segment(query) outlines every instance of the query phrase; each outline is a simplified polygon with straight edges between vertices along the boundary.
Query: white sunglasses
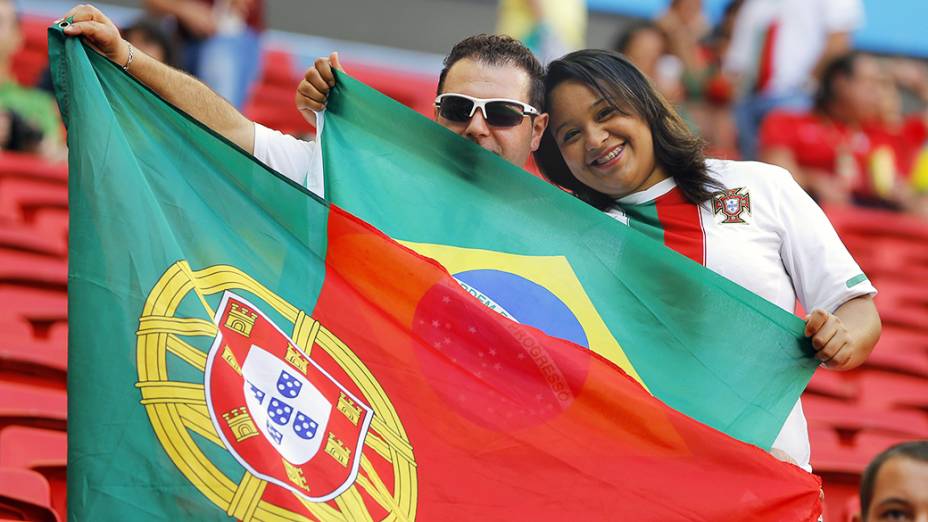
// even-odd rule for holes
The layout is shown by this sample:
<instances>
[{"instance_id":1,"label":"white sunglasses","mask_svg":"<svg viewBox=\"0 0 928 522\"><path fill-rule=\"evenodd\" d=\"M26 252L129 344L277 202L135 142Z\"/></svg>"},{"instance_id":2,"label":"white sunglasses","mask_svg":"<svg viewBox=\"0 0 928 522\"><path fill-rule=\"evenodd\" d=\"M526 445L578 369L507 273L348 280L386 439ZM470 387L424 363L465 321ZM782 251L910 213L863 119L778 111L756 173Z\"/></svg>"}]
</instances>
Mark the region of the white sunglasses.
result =
<instances>
[{"instance_id":1,"label":"white sunglasses","mask_svg":"<svg viewBox=\"0 0 928 522\"><path fill-rule=\"evenodd\" d=\"M435 105L441 117L456 123L466 123L472 118L478 108L480 109L484 118L489 125L496 127L513 127L519 125L525 116L536 116L540 114L538 110L530 105L517 100L502 98L478 98L456 93L445 93L436 97Z\"/></svg>"}]
</instances>

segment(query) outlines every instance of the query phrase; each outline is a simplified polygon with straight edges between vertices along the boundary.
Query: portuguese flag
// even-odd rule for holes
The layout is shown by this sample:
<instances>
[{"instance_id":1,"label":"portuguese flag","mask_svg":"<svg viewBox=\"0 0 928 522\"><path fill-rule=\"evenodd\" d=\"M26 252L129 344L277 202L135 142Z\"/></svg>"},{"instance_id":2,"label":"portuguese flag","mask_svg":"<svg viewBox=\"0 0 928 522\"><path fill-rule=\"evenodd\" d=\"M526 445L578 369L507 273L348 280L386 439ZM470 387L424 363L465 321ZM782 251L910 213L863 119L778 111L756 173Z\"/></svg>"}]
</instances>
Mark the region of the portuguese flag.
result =
<instances>
[{"instance_id":1,"label":"portuguese flag","mask_svg":"<svg viewBox=\"0 0 928 522\"><path fill-rule=\"evenodd\" d=\"M814 520L819 514L819 479L668 407L600 353L504 316L523 312L503 296L496 301L479 292L480 277L453 279L442 265L402 245L343 208L321 200L272 171L153 94L105 58L51 28L50 54L60 107L67 124L70 150L69 379L69 518L76 520L513 520L694 520ZM445 131L417 121L418 144L429 151L454 142ZM689 345L688 329L702 326L694 320L654 334L648 345L657 353L674 334ZM459 164L455 172L462 202L481 186L484 176ZM338 94L340 111L381 99L365 91ZM677 264L654 261L666 281L687 281ZM526 202L516 203L520 226L533 229ZM479 168L500 166L467 147ZM601 226L599 251L607 253L611 228ZM416 248L441 250L440 238L409 237L432 244ZM720 292L709 286L691 297ZM327 132L340 132L333 116ZM514 216L496 215L502 226ZM451 193L436 189L438 202Z\"/></svg>"}]
</instances>

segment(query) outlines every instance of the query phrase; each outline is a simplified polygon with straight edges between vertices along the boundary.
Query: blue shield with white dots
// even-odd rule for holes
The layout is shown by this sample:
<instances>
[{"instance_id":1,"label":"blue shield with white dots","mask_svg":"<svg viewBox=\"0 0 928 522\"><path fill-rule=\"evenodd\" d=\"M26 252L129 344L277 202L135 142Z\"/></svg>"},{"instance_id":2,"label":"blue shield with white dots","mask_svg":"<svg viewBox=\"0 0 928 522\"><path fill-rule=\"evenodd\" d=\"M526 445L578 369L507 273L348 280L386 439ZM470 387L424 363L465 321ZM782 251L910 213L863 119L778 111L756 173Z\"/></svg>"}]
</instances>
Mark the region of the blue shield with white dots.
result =
<instances>
[{"instance_id":1,"label":"blue shield with white dots","mask_svg":"<svg viewBox=\"0 0 928 522\"><path fill-rule=\"evenodd\" d=\"M302 412L298 412L294 420L293 428L296 435L305 440L310 440L315 437L318 427L318 423L308 416L303 414Z\"/></svg>"},{"instance_id":2,"label":"blue shield with white dots","mask_svg":"<svg viewBox=\"0 0 928 522\"><path fill-rule=\"evenodd\" d=\"M288 398L294 398L298 396L301 390L302 384L296 377L285 370L282 370L279 377L278 376L277 389L278 393Z\"/></svg>"},{"instance_id":3,"label":"blue shield with white dots","mask_svg":"<svg viewBox=\"0 0 928 522\"><path fill-rule=\"evenodd\" d=\"M294 465L300 465L315 457L324 441L324 434L333 411L333 403L311 382L301 373L263 348L253 344L242 367L246 405L259 430L281 456Z\"/></svg>"},{"instance_id":4,"label":"blue shield with white dots","mask_svg":"<svg viewBox=\"0 0 928 522\"><path fill-rule=\"evenodd\" d=\"M267 409L268 417L275 423L280 426L284 426L288 425L293 411L293 408L284 402L276 398L271 398Z\"/></svg>"}]
</instances>

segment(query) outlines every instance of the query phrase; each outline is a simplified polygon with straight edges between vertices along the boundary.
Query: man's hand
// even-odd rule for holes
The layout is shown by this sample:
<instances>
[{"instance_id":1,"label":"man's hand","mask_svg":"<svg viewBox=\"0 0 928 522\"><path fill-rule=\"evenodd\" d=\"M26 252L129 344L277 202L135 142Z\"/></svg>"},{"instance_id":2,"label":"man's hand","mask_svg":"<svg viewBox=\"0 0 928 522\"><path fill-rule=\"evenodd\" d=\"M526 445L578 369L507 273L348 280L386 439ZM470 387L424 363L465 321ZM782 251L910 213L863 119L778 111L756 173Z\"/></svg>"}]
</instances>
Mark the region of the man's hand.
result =
<instances>
[{"instance_id":1,"label":"man's hand","mask_svg":"<svg viewBox=\"0 0 928 522\"><path fill-rule=\"evenodd\" d=\"M295 102L298 109L307 121L315 126L315 112L323 110L330 90L335 84L333 69L344 71L339 62L338 53L334 52L327 58L318 58L312 67L307 70L303 79L298 86L295 97Z\"/></svg>"},{"instance_id":2,"label":"man's hand","mask_svg":"<svg viewBox=\"0 0 928 522\"><path fill-rule=\"evenodd\" d=\"M847 369L853 355L854 350L850 333L840 318L821 309L815 309L806 318L805 337L811 337L813 347L816 351L815 357L826 367L839 370Z\"/></svg>"},{"instance_id":3,"label":"man's hand","mask_svg":"<svg viewBox=\"0 0 928 522\"><path fill-rule=\"evenodd\" d=\"M86 41L112 61L121 66L125 64L128 59L128 43L122 39L118 30L114 23L100 11L92 5L82 4L73 8L63 16L62 20L73 17L71 24L64 28L63 32L69 36L83 36Z\"/></svg>"}]
</instances>

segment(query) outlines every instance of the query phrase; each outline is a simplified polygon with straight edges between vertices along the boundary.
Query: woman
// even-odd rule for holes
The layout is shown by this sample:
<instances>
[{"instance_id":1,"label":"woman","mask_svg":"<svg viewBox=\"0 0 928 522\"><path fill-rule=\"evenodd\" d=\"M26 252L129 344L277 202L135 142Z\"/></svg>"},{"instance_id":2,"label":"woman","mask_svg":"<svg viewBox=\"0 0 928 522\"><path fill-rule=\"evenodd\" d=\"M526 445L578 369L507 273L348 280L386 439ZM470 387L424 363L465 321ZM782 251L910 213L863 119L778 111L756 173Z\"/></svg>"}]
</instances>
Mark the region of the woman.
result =
<instances>
[{"instance_id":1,"label":"woman","mask_svg":"<svg viewBox=\"0 0 928 522\"><path fill-rule=\"evenodd\" d=\"M847 251L823 213L784 169L761 163L706 160L703 154L703 146L639 70L617 52L584 49L550 63L546 79L546 110L550 115L550 123L535 158L542 172L551 181L573 192L576 196L614 218L664 241L666 245L791 312L797 299L809 313L805 331L824 366L840 370L855 368L866 359L879 337L880 321L871 297L877 293ZM810 470L808 433L800 404L796 404L773 446L774 455Z\"/></svg>"}]
</instances>

